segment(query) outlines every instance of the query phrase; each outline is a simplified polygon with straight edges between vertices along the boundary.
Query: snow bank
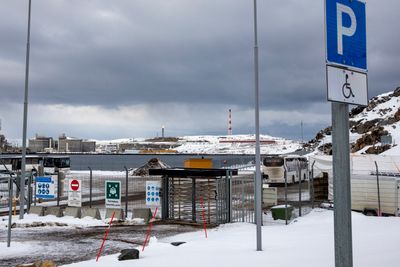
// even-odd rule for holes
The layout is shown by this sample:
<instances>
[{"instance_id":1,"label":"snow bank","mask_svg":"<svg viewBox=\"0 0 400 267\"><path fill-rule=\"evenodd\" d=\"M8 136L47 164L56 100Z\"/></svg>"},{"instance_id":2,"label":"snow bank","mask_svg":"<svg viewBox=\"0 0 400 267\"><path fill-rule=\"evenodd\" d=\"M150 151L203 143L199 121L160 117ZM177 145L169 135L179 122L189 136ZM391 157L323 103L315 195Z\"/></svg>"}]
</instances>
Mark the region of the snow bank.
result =
<instances>
[{"instance_id":1,"label":"snow bank","mask_svg":"<svg viewBox=\"0 0 400 267\"><path fill-rule=\"evenodd\" d=\"M19 215L13 216L12 223L15 223L17 228L35 227L46 226L63 226L84 227L105 226L109 225L108 224L107 220L98 220L90 217L86 217L81 219L70 216L58 217L51 215L43 216L39 216L35 214L25 214L23 220L19 219ZM5 217L1 217L0 224L0 228L7 227L8 225L8 216L3 216Z\"/></svg>"}]
</instances>

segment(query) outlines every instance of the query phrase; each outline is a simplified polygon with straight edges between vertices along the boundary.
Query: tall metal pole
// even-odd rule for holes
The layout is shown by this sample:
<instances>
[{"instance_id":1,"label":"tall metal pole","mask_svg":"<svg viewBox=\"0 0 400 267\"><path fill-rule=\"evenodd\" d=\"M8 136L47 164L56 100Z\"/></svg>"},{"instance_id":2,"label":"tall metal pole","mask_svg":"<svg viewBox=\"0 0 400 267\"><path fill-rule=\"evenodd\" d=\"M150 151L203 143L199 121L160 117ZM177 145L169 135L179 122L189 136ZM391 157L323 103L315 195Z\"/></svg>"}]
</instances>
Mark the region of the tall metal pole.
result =
<instances>
[{"instance_id":1,"label":"tall metal pole","mask_svg":"<svg viewBox=\"0 0 400 267\"><path fill-rule=\"evenodd\" d=\"M257 241L257 251L262 251L262 235L261 231L262 217L261 189L262 183L261 185L260 158L260 138L259 115L259 75L258 52L258 48L257 25L257 0L254 0L254 59L255 81L255 124L256 138L256 142L255 153L256 151L255 160L256 165L255 186L256 187L255 194L255 205Z\"/></svg>"},{"instance_id":2,"label":"tall metal pole","mask_svg":"<svg viewBox=\"0 0 400 267\"><path fill-rule=\"evenodd\" d=\"M352 231L351 208L351 195L350 172L350 159L349 136L349 119L348 104L332 102L332 127L333 131L332 135L333 153L333 182L334 204L334 232L335 254L335 267L353 267L352 242Z\"/></svg>"},{"instance_id":3,"label":"tall metal pole","mask_svg":"<svg viewBox=\"0 0 400 267\"><path fill-rule=\"evenodd\" d=\"M19 218L22 219L24 218L24 213L25 181L25 177L26 155L26 150L27 128L28 104L28 93L29 75L30 41L30 34L31 12L31 0L29 0L28 17L28 31L27 36L26 59L25 83L24 111L23 126L22 149L21 169L20 190L20 214Z\"/></svg>"}]
</instances>

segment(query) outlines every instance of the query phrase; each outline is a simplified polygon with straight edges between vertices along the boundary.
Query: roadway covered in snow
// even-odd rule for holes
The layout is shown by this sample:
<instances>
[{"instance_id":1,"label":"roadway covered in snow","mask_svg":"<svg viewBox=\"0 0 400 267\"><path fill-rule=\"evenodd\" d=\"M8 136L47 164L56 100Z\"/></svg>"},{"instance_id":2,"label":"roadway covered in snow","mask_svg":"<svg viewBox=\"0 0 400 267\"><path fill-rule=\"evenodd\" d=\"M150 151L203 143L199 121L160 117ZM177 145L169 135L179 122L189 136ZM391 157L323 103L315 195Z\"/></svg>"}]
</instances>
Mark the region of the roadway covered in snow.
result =
<instances>
[{"instance_id":1,"label":"roadway covered in snow","mask_svg":"<svg viewBox=\"0 0 400 267\"><path fill-rule=\"evenodd\" d=\"M180 232L189 230L179 226L169 227L159 225L155 226L150 243L140 255L140 259L121 262L117 260L119 250L129 248L141 248L140 244L144 238L147 226L134 226L137 228L117 227L111 228L102 257L96 263L95 259L105 228L68 226L49 226L34 228L21 228L13 229L14 238L11 248L6 248L5 238L6 228L2 226L0 232L0 266L15 266L15 262L28 262L34 259L52 259L61 263L76 262L65 266L74 267L129 266L152 267L156 266L193 267L216 266L224 267L267 266L334 267L334 259L333 212L329 210L315 209L303 217L294 219L287 227L283 221L272 221L269 216L262 227L263 251L259 252L255 251L256 243L256 233L254 224L239 223L222 225L214 229L208 229L208 239L202 229L192 232L175 235ZM369 217L353 212L353 243L354 267L361 267L386 266L384 267L398 266L398 240L400 240L400 220L396 217ZM177 247L170 245L174 241L182 241L187 243Z\"/></svg>"},{"instance_id":2,"label":"roadway covered in snow","mask_svg":"<svg viewBox=\"0 0 400 267\"><path fill-rule=\"evenodd\" d=\"M263 251L259 252L255 251L256 243L256 236L255 225L241 223L224 225L209 231L206 239L204 232L200 230L196 232L182 234L161 240L152 237L150 244L140 256L140 259L121 262L117 260L118 254L103 257L97 262L93 260L67 265L68 267L135 266L145 267L164 266L185 267L189 266L194 267L214 266L227 267L262 266L291 267L295 266L304 267L334 267L334 260L333 211L317 209L306 216L297 219L287 226L281 223L262 226L263 246ZM353 250L355 267L366 267L381 266L390 267L398 266L398 240L400 240L400 219L395 217L367 217L361 214L353 212L352 216L353 222ZM183 241L187 243L177 247L170 245L171 241Z\"/></svg>"}]
</instances>

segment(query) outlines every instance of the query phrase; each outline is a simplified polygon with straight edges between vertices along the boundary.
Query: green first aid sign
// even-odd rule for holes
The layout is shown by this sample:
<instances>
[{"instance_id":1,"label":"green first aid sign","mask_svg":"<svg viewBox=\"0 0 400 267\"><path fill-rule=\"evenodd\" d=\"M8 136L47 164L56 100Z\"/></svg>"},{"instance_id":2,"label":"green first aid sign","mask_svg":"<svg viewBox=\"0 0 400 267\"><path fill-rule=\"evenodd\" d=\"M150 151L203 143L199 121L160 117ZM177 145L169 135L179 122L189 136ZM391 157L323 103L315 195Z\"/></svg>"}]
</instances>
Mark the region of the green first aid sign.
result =
<instances>
[{"instance_id":1,"label":"green first aid sign","mask_svg":"<svg viewBox=\"0 0 400 267\"><path fill-rule=\"evenodd\" d=\"M105 181L105 200L106 208L121 208L121 182L119 181Z\"/></svg>"}]
</instances>

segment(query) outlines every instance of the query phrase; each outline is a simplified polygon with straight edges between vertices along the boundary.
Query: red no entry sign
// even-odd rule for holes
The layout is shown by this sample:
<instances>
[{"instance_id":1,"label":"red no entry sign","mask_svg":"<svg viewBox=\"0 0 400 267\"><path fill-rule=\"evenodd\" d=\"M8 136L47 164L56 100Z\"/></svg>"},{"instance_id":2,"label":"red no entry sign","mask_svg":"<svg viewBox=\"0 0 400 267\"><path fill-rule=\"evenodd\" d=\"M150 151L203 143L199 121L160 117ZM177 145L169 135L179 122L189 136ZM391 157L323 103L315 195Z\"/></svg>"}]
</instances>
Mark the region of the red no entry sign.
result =
<instances>
[{"instance_id":1,"label":"red no entry sign","mask_svg":"<svg viewBox=\"0 0 400 267\"><path fill-rule=\"evenodd\" d=\"M77 191L79 189L80 185L78 180L72 180L71 183L71 188L73 191Z\"/></svg>"}]
</instances>

